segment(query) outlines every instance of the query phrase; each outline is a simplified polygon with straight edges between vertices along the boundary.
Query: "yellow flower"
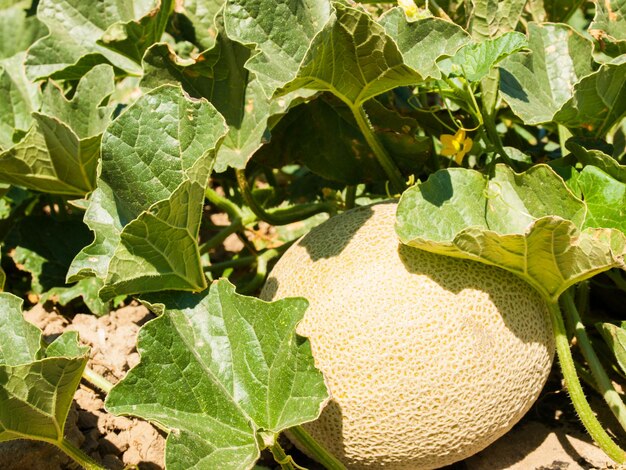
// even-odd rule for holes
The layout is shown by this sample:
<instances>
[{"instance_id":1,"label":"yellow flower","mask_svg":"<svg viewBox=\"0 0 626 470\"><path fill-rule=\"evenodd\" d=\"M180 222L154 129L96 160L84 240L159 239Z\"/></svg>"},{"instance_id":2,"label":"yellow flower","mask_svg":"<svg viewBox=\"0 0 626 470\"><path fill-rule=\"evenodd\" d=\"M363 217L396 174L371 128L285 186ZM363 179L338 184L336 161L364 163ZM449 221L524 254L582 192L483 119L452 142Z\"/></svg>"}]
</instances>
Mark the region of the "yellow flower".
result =
<instances>
[{"instance_id":1,"label":"yellow flower","mask_svg":"<svg viewBox=\"0 0 626 470\"><path fill-rule=\"evenodd\" d=\"M419 11L413 0L398 0L398 5L403 9L406 16L408 20L412 20L417 19L417 14L418 16Z\"/></svg>"},{"instance_id":2,"label":"yellow flower","mask_svg":"<svg viewBox=\"0 0 626 470\"><path fill-rule=\"evenodd\" d=\"M455 162L460 165L461 164L466 153L471 150L473 143L472 138L466 137L464 129L459 129L455 135L444 134L439 137L443 145L440 153L444 156L454 157Z\"/></svg>"}]
</instances>

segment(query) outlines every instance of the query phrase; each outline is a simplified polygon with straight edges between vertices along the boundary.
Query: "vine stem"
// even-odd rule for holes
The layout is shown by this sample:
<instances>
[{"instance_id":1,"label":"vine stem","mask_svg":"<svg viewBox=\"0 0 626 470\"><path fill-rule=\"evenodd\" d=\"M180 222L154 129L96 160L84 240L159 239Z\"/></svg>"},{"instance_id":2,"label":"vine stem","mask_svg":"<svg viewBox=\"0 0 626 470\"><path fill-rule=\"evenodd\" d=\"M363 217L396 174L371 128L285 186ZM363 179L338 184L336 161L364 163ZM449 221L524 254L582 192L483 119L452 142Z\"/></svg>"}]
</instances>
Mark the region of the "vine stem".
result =
<instances>
[{"instance_id":1,"label":"vine stem","mask_svg":"<svg viewBox=\"0 0 626 470\"><path fill-rule=\"evenodd\" d=\"M82 378L102 391L107 394L112 390L113 384L107 380L105 378L88 367L83 370Z\"/></svg>"},{"instance_id":2,"label":"vine stem","mask_svg":"<svg viewBox=\"0 0 626 470\"><path fill-rule=\"evenodd\" d=\"M269 446L269 449L276 462L280 464L282 470L304 470L303 467L298 466L293 460L293 458L285 453L284 450L276 440L273 444Z\"/></svg>"},{"instance_id":3,"label":"vine stem","mask_svg":"<svg viewBox=\"0 0 626 470\"><path fill-rule=\"evenodd\" d=\"M330 202L312 203L304 204L270 210L266 210L260 206L254 198L250 189L250 186L245 175L245 170L236 169L236 177L241 194L245 202L255 215L260 219L272 225L285 225L306 219L319 213L334 213L336 209Z\"/></svg>"},{"instance_id":4,"label":"vine stem","mask_svg":"<svg viewBox=\"0 0 626 470\"><path fill-rule=\"evenodd\" d=\"M575 367L559 306L558 301L550 301L548 305L552 325L555 337L556 349L565 384L575 409L584 426L591 437L606 454L616 462L622 464L626 462L626 452L617 445L611 438L597 419L584 394Z\"/></svg>"},{"instance_id":5,"label":"vine stem","mask_svg":"<svg viewBox=\"0 0 626 470\"><path fill-rule=\"evenodd\" d=\"M376 135L372 125L363 107L364 106L351 106L351 109L360 130L376 157L379 163L387 175L391 183L393 190L401 194L406 188L402 175Z\"/></svg>"},{"instance_id":6,"label":"vine stem","mask_svg":"<svg viewBox=\"0 0 626 470\"><path fill-rule=\"evenodd\" d=\"M328 470L346 470L346 467L323 447L301 426L296 426L289 429L289 432L308 452L312 456Z\"/></svg>"},{"instance_id":7,"label":"vine stem","mask_svg":"<svg viewBox=\"0 0 626 470\"><path fill-rule=\"evenodd\" d=\"M106 468L102 466L86 454L79 448L65 438L63 438L59 441L53 443L60 448L63 452L75 461L80 465L86 470L106 470Z\"/></svg>"},{"instance_id":8,"label":"vine stem","mask_svg":"<svg viewBox=\"0 0 626 470\"><path fill-rule=\"evenodd\" d=\"M566 322L572 327L583 356L588 364L599 391L622 427L626 430L626 407L619 394L615 389L601 363L592 346L573 299L570 291L565 291L561 298L564 309Z\"/></svg>"}]
</instances>

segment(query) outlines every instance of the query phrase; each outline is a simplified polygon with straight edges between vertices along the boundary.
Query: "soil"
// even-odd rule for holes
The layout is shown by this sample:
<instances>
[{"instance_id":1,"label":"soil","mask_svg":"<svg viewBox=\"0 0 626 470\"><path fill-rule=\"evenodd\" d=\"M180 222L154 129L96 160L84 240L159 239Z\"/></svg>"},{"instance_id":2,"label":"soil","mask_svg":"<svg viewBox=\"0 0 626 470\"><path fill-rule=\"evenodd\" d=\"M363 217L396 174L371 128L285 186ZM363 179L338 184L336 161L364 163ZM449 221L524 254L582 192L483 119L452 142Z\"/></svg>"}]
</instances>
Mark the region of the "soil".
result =
<instances>
[{"instance_id":1,"label":"soil","mask_svg":"<svg viewBox=\"0 0 626 470\"><path fill-rule=\"evenodd\" d=\"M586 435L574 413L555 369L538 401L527 415L511 431L482 452L464 461L446 468L446 470L540 470L611 469L626 468L613 465ZM83 383L78 390L66 425L67 437L107 469L116 470L135 467L144 470L163 469L165 434L145 421L124 417L117 417L103 411L104 395L88 383ZM116 384L140 359L135 347L137 332L142 325L154 316L143 306L132 304L99 318L89 314L76 314L71 319L64 316L50 304L38 305L25 312L26 319L39 327L48 343L65 330L78 330L82 342L91 347L91 357L88 366L111 382ZM71 460L51 445L27 441L12 441L0 444L0 470L61 470L78 468ZM296 461L312 469L318 467L303 456L290 449ZM598 405L602 421L611 423L611 417ZM271 460L264 457L262 464L271 467ZM600 405L601 399L595 398L591 402ZM625 436L615 431L622 443Z\"/></svg>"}]
</instances>

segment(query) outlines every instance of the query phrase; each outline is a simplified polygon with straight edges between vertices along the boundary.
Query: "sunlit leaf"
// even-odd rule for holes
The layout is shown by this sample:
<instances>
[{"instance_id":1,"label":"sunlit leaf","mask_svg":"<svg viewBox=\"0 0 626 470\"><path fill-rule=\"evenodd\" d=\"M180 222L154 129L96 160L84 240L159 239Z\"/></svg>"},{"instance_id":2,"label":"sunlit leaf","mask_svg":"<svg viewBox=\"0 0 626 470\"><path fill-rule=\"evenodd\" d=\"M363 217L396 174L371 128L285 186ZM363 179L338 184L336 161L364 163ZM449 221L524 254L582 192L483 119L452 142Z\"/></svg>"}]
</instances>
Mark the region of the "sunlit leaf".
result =
<instances>
[{"instance_id":1,"label":"sunlit leaf","mask_svg":"<svg viewBox=\"0 0 626 470\"><path fill-rule=\"evenodd\" d=\"M528 26L529 32L529 45L530 53L518 53L507 58L500 65L501 89L504 98L515 113L527 124L538 124L552 121L555 115L567 101L572 99L574 86L583 77L592 73L592 43L568 26L561 24L536 24L531 22Z\"/></svg>"},{"instance_id":2,"label":"sunlit leaf","mask_svg":"<svg viewBox=\"0 0 626 470\"><path fill-rule=\"evenodd\" d=\"M313 38L328 21L332 12L330 1L326 0L229 0L224 11L224 20L227 36L240 43L253 45L257 51L245 66L256 75L262 88L267 96L272 96L276 90L296 77L300 64Z\"/></svg>"},{"instance_id":3,"label":"sunlit leaf","mask_svg":"<svg viewBox=\"0 0 626 470\"><path fill-rule=\"evenodd\" d=\"M302 88L331 92L351 106L359 106L370 98L399 86L415 84L421 81L422 77L404 63L404 60L393 39L389 37L381 26L374 22L370 16L364 12L337 3L331 20L314 39L298 71L297 77L286 85L280 93L284 93Z\"/></svg>"},{"instance_id":4,"label":"sunlit leaf","mask_svg":"<svg viewBox=\"0 0 626 470\"><path fill-rule=\"evenodd\" d=\"M459 26L451 22L434 17L422 19L412 22L406 21L404 12L399 8L394 8L386 13L379 21L384 28L387 35L394 39L404 59L405 64L413 69L424 78L441 78L441 74L436 62L443 58L452 56L465 44L469 41L469 34Z\"/></svg>"},{"instance_id":5,"label":"sunlit leaf","mask_svg":"<svg viewBox=\"0 0 626 470\"><path fill-rule=\"evenodd\" d=\"M204 198L204 189L215 158L215 150L226 131L224 119L207 100L190 99L178 86L163 86L145 94L109 125L103 137L101 173L84 220L95 233L95 241L76 256L68 274L68 281L95 275L106 281L101 293L104 300L119 295L168 289L202 290L207 284L201 268L197 240Z\"/></svg>"},{"instance_id":6,"label":"sunlit leaf","mask_svg":"<svg viewBox=\"0 0 626 470\"><path fill-rule=\"evenodd\" d=\"M412 187L403 194L398 209L396 230L402 242L428 251L474 260L501 267L515 273L535 287L546 299L555 300L568 287L607 269L624 266L626 251L626 236L619 230L608 228L584 228L587 213L584 203L573 195L558 176L548 166L538 165L521 174L515 174L505 165L498 165L494 176L490 178L472 170L458 169L443 170L431 175L426 182Z\"/></svg>"},{"instance_id":7,"label":"sunlit leaf","mask_svg":"<svg viewBox=\"0 0 626 470\"><path fill-rule=\"evenodd\" d=\"M73 397L81 379L82 372L87 362L87 348L78 346L76 333L66 333L60 337L44 352L40 331L34 326L26 322L22 314L22 301L13 295L6 293L0 293L0 324L3 330L3 341L0 345L0 417L0 442L15 439L26 438L57 442L63 439L65 423Z\"/></svg>"},{"instance_id":8,"label":"sunlit leaf","mask_svg":"<svg viewBox=\"0 0 626 470\"><path fill-rule=\"evenodd\" d=\"M171 469L207 468L234 469L251 468L259 456L264 440L288 428L317 418L328 397L322 374L315 368L308 341L294 334L296 325L302 318L308 302L297 298L269 303L236 294L233 286L225 279L211 285L210 290L200 294L170 294L149 299L163 313L140 330L138 346L142 360L107 396L106 409L114 413L135 415L160 424L172 430L166 442L166 466Z\"/></svg>"}]
</instances>

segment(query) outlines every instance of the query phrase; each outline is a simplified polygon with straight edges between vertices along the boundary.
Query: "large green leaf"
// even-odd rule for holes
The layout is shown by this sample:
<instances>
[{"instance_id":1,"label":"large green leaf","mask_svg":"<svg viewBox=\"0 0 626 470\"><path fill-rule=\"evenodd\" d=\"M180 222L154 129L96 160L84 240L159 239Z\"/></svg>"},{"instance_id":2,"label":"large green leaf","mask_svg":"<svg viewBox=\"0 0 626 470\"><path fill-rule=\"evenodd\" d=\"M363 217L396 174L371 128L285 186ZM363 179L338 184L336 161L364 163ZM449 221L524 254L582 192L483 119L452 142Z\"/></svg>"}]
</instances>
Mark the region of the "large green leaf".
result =
<instances>
[{"instance_id":1,"label":"large green leaf","mask_svg":"<svg viewBox=\"0 0 626 470\"><path fill-rule=\"evenodd\" d=\"M112 390L106 399L106 407L110 412L138 416L165 426L171 430L166 442L166 464L169 469L207 468L240 470L252 468L268 438L273 441L278 433L288 428L317 418L328 396L322 375L315 368L308 341L295 335L295 327L302 317L307 304L306 300L295 298L269 303L236 294L233 286L225 279L212 284L209 290L201 294L173 294L160 296L149 301L163 314L143 327L139 333L138 348L142 360Z\"/></svg>"},{"instance_id":2,"label":"large green leaf","mask_svg":"<svg viewBox=\"0 0 626 470\"><path fill-rule=\"evenodd\" d=\"M494 177L490 178L472 170L458 169L443 170L434 174L424 183L416 185L405 192L399 203L396 229L402 242L433 252L474 260L501 267L515 273L535 287L546 299L554 301L569 286L613 267L623 267L626 253L626 236L619 230L608 228L585 228L586 210L584 203L573 195L558 176L548 166L538 165L521 174L515 174L505 165L497 165Z\"/></svg>"},{"instance_id":3,"label":"large green leaf","mask_svg":"<svg viewBox=\"0 0 626 470\"><path fill-rule=\"evenodd\" d=\"M100 293L105 300L117 295L168 289L202 290L207 284L201 268L197 242L205 186L214 161L215 151L226 131L224 119L208 101L189 98L178 86L162 86L144 95L109 125L103 137L101 171L98 183L85 216L85 222L95 233L95 240L76 257L68 274L68 280L77 280L86 276L96 275L107 282Z\"/></svg>"},{"instance_id":4,"label":"large green leaf","mask_svg":"<svg viewBox=\"0 0 626 470\"><path fill-rule=\"evenodd\" d=\"M108 123L114 108L110 105L101 105L114 90L112 66L102 64L93 68L81 79L71 100L67 100L61 90L51 82L42 97L42 110L33 114L36 124L21 142L0 155L0 181L18 185L44 192L83 196L94 189L98 162L100 155L100 146L101 134Z\"/></svg>"},{"instance_id":5,"label":"large green leaf","mask_svg":"<svg viewBox=\"0 0 626 470\"><path fill-rule=\"evenodd\" d=\"M561 108L555 115L553 120L570 128L582 128L601 138L614 126L619 123L626 115L626 62L619 64L610 63L602 65L599 69L576 84L573 91L573 95Z\"/></svg>"},{"instance_id":6,"label":"large green leaf","mask_svg":"<svg viewBox=\"0 0 626 470\"><path fill-rule=\"evenodd\" d=\"M42 440L47 442L58 443L63 440L65 422L75 392L79 384L83 370L87 362L87 348L78 346L76 333L67 333L61 336L43 352L40 330L25 321L22 314L22 301L11 294L0 293L0 324L3 328L3 341L0 345L0 436L0 442L15 439L25 438Z\"/></svg>"},{"instance_id":7,"label":"large green leaf","mask_svg":"<svg viewBox=\"0 0 626 470\"><path fill-rule=\"evenodd\" d=\"M36 42L29 50L26 62L28 76L32 78L41 78L53 75L65 78L76 74L76 69L83 70L105 59L113 65L132 74L141 75L141 68L139 63L143 51L160 38L172 4L172 0L137 0L121 2L114 0L95 1L75 0L40 0L36 16L49 28L49 34ZM100 41L106 34L104 42Z\"/></svg>"},{"instance_id":8,"label":"large green leaf","mask_svg":"<svg viewBox=\"0 0 626 470\"><path fill-rule=\"evenodd\" d=\"M298 70L297 77L282 88L281 94L303 88L331 92L352 107L357 107L369 99L384 92L400 86L412 85L422 81L422 77L406 64L394 40L386 34L382 26L375 22L367 13L336 3L334 13L326 25L314 39Z\"/></svg>"},{"instance_id":9,"label":"large green leaf","mask_svg":"<svg viewBox=\"0 0 626 470\"><path fill-rule=\"evenodd\" d=\"M487 39L479 43L473 42L464 45L452 58L440 61L439 67L446 76L463 76L468 80L472 82L478 82L488 75L491 70L494 66L505 58L527 46L527 42L526 38L523 34L516 32L509 32L492 39Z\"/></svg>"},{"instance_id":10,"label":"large green leaf","mask_svg":"<svg viewBox=\"0 0 626 470\"><path fill-rule=\"evenodd\" d=\"M21 52L14 56L0 60L0 106L0 151L8 149L18 142L30 128L33 122L31 113L39 108L39 87L28 80L26 76L23 64L25 53Z\"/></svg>"},{"instance_id":11,"label":"large green leaf","mask_svg":"<svg viewBox=\"0 0 626 470\"><path fill-rule=\"evenodd\" d=\"M617 55L626 53L626 0L595 0L595 15L593 20L589 27L589 33L593 36L600 42L602 50L612 55Z\"/></svg>"},{"instance_id":12,"label":"large green leaf","mask_svg":"<svg viewBox=\"0 0 626 470\"><path fill-rule=\"evenodd\" d=\"M229 0L224 11L224 22L227 34L232 39L241 43L255 46L256 52L245 66L254 73L267 96L272 96L276 90L296 77L301 62L313 38L329 20L332 12L331 3L327 0Z\"/></svg>"},{"instance_id":13,"label":"large green leaf","mask_svg":"<svg viewBox=\"0 0 626 470\"><path fill-rule=\"evenodd\" d=\"M451 22L434 17L422 19L410 22L406 20L404 12L399 8L394 8L386 13L379 21L388 36L394 39L404 59L405 64L409 66L424 78L441 78L441 73L437 65L438 61L443 58L454 55L459 49L469 41L469 34L459 26Z\"/></svg>"},{"instance_id":14,"label":"large green leaf","mask_svg":"<svg viewBox=\"0 0 626 470\"><path fill-rule=\"evenodd\" d=\"M500 65L501 91L504 98L518 116L527 124L537 124L552 121L554 116L565 103L572 98L572 91L576 83L583 77L592 73L592 44L586 39L570 27L562 24L540 24L528 23L530 53L519 53L505 59Z\"/></svg>"},{"instance_id":15,"label":"large green leaf","mask_svg":"<svg viewBox=\"0 0 626 470\"><path fill-rule=\"evenodd\" d=\"M469 30L474 38L478 40L482 40L497 36L502 33L515 30L520 19L526 0L472 0L472 9L470 19Z\"/></svg>"},{"instance_id":16,"label":"large green leaf","mask_svg":"<svg viewBox=\"0 0 626 470\"><path fill-rule=\"evenodd\" d=\"M173 84L180 83L186 92L197 98L206 98L224 116L229 127L229 131L218 151L215 167L215 171L222 172L229 166L243 168L250 157L261 145L268 133L268 120L271 116L285 112L295 96L276 98L266 98L258 80L243 67L250 56L249 49L228 39L224 34L220 33L215 40L215 46L210 50L203 53L194 60L182 60L166 44L158 44L149 49L144 59L144 76L141 82L142 87L149 89L167 83Z\"/></svg>"},{"instance_id":17,"label":"large green leaf","mask_svg":"<svg viewBox=\"0 0 626 470\"><path fill-rule=\"evenodd\" d=\"M24 51L34 42L46 33L45 28L34 15L28 15L32 0L14 0L0 4L0 59L8 58L20 52Z\"/></svg>"}]
</instances>

